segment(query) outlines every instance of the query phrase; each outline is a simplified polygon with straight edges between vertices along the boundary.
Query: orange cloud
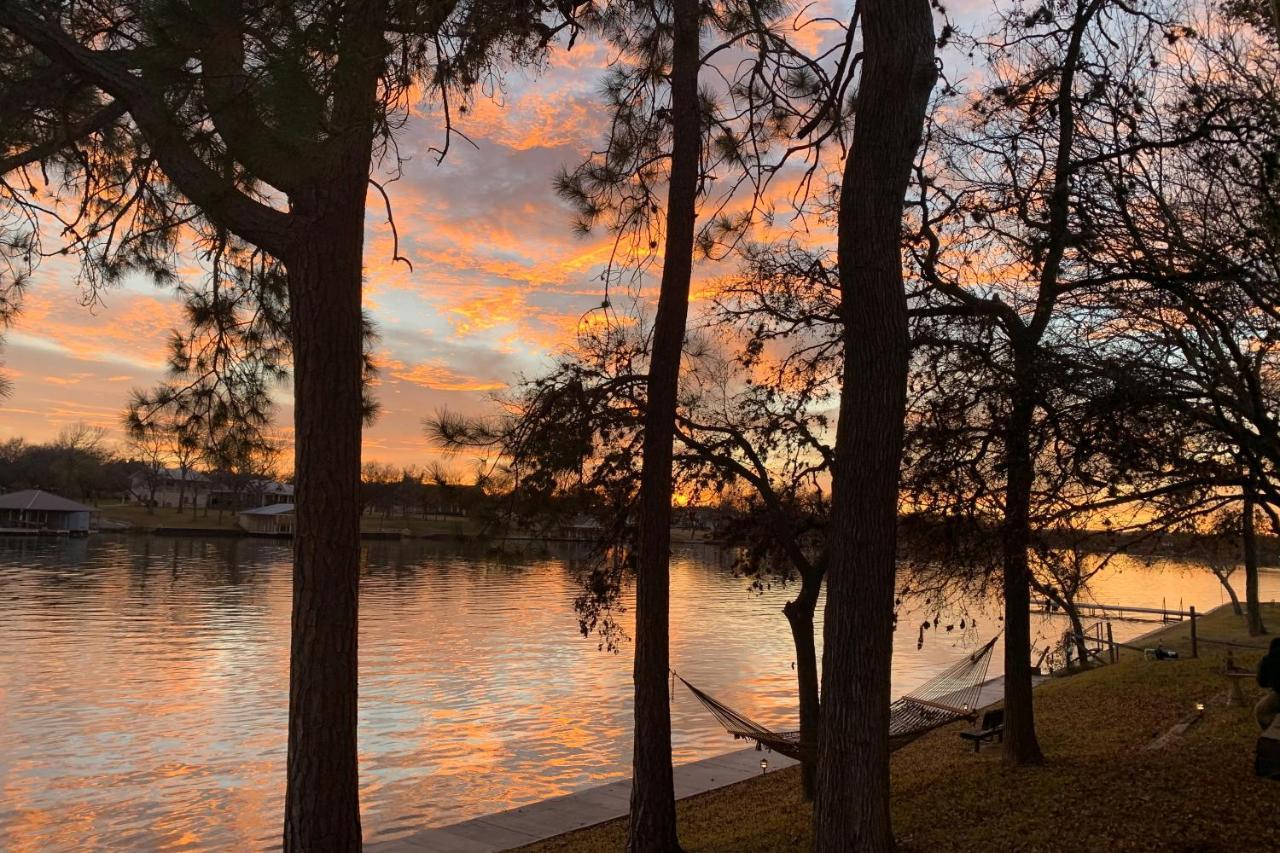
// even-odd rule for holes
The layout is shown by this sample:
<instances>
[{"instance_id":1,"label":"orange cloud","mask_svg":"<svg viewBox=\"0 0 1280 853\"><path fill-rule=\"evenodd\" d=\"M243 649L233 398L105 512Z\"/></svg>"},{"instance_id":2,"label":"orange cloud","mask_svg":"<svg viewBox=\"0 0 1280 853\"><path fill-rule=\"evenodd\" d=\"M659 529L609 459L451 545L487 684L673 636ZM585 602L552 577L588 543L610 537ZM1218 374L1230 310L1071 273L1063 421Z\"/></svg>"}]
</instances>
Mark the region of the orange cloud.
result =
<instances>
[{"instance_id":1,"label":"orange cloud","mask_svg":"<svg viewBox=\"0 0 1280 853\"><path fill-rule=\"evenodd\" d=\"M491 142L516 150L570 146L581 149L598 141L601 136L606 116L588 92L551 92L541 97L526 97L504 105L489 99L478 100L463 123L469 134L476 130Z\"/></svg>"},{"instance_id":2,"label":"orange cloud","mask_svg":"<svg viewBox=\"0 0 1280 853\"><path fill-rule=\"evenodd\" d=\"M524 312L525 305L523 296L519 293L498 292L487 295L468 299L449 308L449 313L454 316L453 325L457 333L463 336L516 322Z\"/></svg>"},{"instance_id":3,"label":"orange cloud","mask_svg":"<svg viewBox=\"0 0 1280 853\"><path fill-rule=\"evenodd\" d=\"M489 408L489 393L543 369L549 356L603 320L596 308L606 295L601 275L616 248L606 229L583 239L572 232L572 212L553 195L553 176L601 144L608 115L598 96L601 76L612 57L607 47L584 37L572 52L556 51L534 77L515 72L499 85L495 99L479 98L452 116L477 147L454 138L448 158L438 166L430 148L442 144L439 106L415 102L412 117L400 139L400 159L378 170L391 201L398 234L398 253L412 261L413 269L392 259L396 252L381 193L371 189L367 207L365 260L366 304L382 335L382 380L375 392L383 406L379 420L365 431L367 447L391 462L423 464L435 453L422 439L421 416L443 405L478 415ZM50 439L67 421L82 420L116 429L130 386L146 387L162 379L168 330L182 325L181 307L169 293L154 289L141 276L105 293L103 303L90 310L81 305L74 260L53 257L32 281L25 312L10 335L4 373L16 386L0 421L0 436L23 435L35 441ZM645 245L620 247L620 262L634 264L643 254L652 264L643 279L614 285L609 295L626 323L632 296L653 304L661 258ZM699 264L693 302L706 298L706 280L732 272L731 265ZM276 422L286 443L292 411L289 389L278 391ZM207 274L190 254L177 271L194 282ZM768 197L783 212L789 190L779 179ZM826 24L811 28L811 37L829 40L835 31Z\"/></svg>"},{"instance_id":4,"label":"orange cloud","mask_svg":"<svg viewBox=\"0 0 1280 853\"><path fill-rule=\"evenodd\" d=\"M78 304L73 289L66 286L45 287L41 282L31 287L24 299L22 310L11 334L11 340L51 346L68 355L94 361L123 360L149 366L157 366L163 362L169 330L182 325L181 307L174 298L145 295L125 290L107 294L105 303L90 310Z\"/></svg>"},{"instance_id":5,"label":"orange cloud","mask_svg":"<svg viewBox=\"0 0 1280 853\"><path fill-rule=\"evenodd\" d=\"M405 382L435 391L457 391L484 392L498 390L507 387L507 381L488 380L470 376L449 366L436 363L425 362L410 366L393 361L386 364L384 369L388 375Z\"/></svg>"}]
</instances>

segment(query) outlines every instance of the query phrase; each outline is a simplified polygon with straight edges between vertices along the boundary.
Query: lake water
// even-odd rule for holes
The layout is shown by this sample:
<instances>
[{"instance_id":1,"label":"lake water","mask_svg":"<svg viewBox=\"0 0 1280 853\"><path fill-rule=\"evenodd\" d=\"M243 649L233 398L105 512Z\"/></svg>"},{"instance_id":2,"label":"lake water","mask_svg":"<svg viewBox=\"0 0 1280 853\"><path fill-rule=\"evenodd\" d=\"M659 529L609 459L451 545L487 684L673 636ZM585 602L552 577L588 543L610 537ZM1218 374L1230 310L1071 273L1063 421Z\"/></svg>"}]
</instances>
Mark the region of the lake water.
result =
<instances>
[{"instance_id":1,"label":"lake water","mask_svg":"<svg viewBox=\"0 0 1280 853\"><path fill-rule=\"evenodd\" d=\"M288 545L270 540L99 536L66 542L0 538L0 850L160 849L260 849L277 844L283 795L290 590ZM630 658L598 650L598 640L579 636L572 604L582 567L569 550L517 560L466 553L430 542L366 542L362 580L360 746L365 837L383 839L587 787L627 775L630 755ZM672 659L684 676L759 721L789 728L795 720L791 640L780 610L789 590L750 591L715 550L682 551L673 564ZM1186 564L1121 562L1094 583L1096 601L1211 608L1225 599L1210 573ZM978 626L930 636L919 651L909 609L895 640L894 693L908 691L998 631L998 622L979 611ZM677 763L739 748L682 689L672 707ZM1263 575L1263 599L1280 597L1280 574ZM1037 620L1042 645L1063 630L1055 620ZM1152 626L1117 623L1117 640L1144 632Z\"/></svg>"}]
</instances>

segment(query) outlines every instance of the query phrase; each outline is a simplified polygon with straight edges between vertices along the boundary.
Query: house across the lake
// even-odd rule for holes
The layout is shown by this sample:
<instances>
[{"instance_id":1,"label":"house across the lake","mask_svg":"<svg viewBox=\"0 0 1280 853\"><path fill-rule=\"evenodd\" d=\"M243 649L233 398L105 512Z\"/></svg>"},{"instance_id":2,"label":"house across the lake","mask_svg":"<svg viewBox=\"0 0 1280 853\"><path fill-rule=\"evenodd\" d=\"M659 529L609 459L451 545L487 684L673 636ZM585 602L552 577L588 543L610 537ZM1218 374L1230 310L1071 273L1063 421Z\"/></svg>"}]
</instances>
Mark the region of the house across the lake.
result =
<instances>
[{"instance_id":1,"label":"house across the lake","mask_svg":"<svg viewBox=\"0 0 1280 853\"><path fill-rule=\"evenodd\" d=\"M244 510L238 513L238 525L248 533L272 535L292 535L294 526L295 506L291 503L281 503Z\"/></svg>"},{"instance_id":2,"label":"house across the lake","mask_svg":"<svg viewBox=\"0 0 1280 853\"><path fill-rule=\"evenodd\" d=\"M132 473L127 499L145 505L181 509L193 506L202 509L208 506L213 483L210 477L203 473L191 469L171 468L145 468Z\"/></svg>"},{"instance_id":3,"label":"house across the lake","mask_svg":"<svg viewBox=\"0 0 1280 853\"><path fill-rule=\"evenodd\" d=\"M225 485L211 488L206 505L210 508L266 508L280 504L293 504L295 500L294 488L292 484L259 479L254 479L235 488Z\"/></svg>"},{"instance_id":4,"label":"house across the lake","mask_svg":"<svg viewBox=\"0 0 1280 853\"><path fill-rule=\"evenodd\" d=\"M24 490L0 496L0 533L86 535L90 532L92 520L98 509L40 490Z\"/></svg>"}]
</instances>

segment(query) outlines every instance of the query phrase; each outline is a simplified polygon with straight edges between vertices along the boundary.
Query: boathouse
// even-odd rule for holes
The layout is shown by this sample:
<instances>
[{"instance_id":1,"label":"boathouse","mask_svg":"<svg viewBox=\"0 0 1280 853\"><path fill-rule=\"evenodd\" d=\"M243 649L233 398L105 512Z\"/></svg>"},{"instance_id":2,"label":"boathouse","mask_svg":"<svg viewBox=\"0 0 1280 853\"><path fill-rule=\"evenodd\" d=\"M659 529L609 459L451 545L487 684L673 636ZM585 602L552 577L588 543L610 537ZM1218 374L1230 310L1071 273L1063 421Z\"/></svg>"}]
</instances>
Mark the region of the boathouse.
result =
<instances>
[{"instance_id":1,"label":"boathouse","mask_svg":"<svg viewBox=\"0 0 1280 853\"><path fill-rule=\"evenodd\" d=\"M291 503L280 503L241 511L238 515L239 526L248 533L274 535L292 535L294 526L295 506Z\"/></svg>"},{"instance_id":2,"label":"boathouse","mask_svg":"<svg viewBox=\"0 0 1280 853\"><path fill-rule=\"evenodd\" d=\"M96 509L41 490L24 490L0 496L0 530L11 533L54 533L76 535L87 535L91 527L91 521Z\"/></svg>"}]
</instances>

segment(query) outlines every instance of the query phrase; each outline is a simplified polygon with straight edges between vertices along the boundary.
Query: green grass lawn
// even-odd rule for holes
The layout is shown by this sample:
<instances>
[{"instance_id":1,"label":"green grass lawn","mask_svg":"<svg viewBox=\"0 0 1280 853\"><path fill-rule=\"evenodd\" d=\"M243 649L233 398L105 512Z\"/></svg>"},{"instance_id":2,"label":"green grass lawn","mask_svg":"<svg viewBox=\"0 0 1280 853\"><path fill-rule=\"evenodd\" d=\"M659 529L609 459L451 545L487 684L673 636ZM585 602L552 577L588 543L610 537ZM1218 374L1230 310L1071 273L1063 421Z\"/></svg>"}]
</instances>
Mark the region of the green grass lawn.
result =
<instances>
[{"instance_id":1,"label":"green grass lawn","mask_svg":"<svg viewBox=\"0 0 1280 853\"><path fill-rule=\"evenodd\" d=\"M468 518L427 519L391 517L389 520L378 517L363 516L361 522L362 532L399 532L407 530L412 536L423 536L442 535L449 536L474 534L477 526Z\"/></svg>"},{"instance_id":2,"label":"green grass lawn","mask_svg":"<svg viewBox=\"0 0 1280 853\"><path fill-rule=\"evenodd\" d=\"M236 514L227 510L220 514L215 510L210 510L207 515L203 509L197 511L197 515L193 519L191 508L184 509L181 513L175 508L160 507L148 508L138 505L100 506L102 518L107 521L125 522L136 528L146 530L160 527L173 528L216 529L231 529L236 527Z\"/></svg>"},{"instance_id":3,"label":"green grass lawn","mask_svg":"<svg viewBox=\"0 0 1280 853\"><path fill-rule=\"evenodd\" d=\"M1124 653L1121 662L1047 683L1035 691L1038 730L1047 761L1041 767L1015 768L1003 766L997 746L977 754L955 734L968 725L963 723L937 730L896 753L892 761L893 819L901 849L908 851L1280 851L1280 784L1253 776L1253 748L1258 731L1251 711L1260 691L1247 683L1248 708L1226 706L1227 681L1221 675L1226 647L1202 643L1199 658L1149 662L1136 653ZM679 802L680 836L688 851L808 850L811 812L800 794L798 771L793 768ZM625 819L530 846L527 852L623 850ZM1262 645L1269 638L1249 639L1242 620L1224 607L1198 620L1201 637ZM1147 749L1154 739L1193 713L1196 702L1207 704L1202 720L1159 749ZM1170 627L1159 635L1164 646L1189 655L1189 630L1185 624ZM1234 649L1236 664L1254 668L1263 650ZM1280 606L1265 607L1267 626L1280 631Z\"/></svg>"}]
</instances>

